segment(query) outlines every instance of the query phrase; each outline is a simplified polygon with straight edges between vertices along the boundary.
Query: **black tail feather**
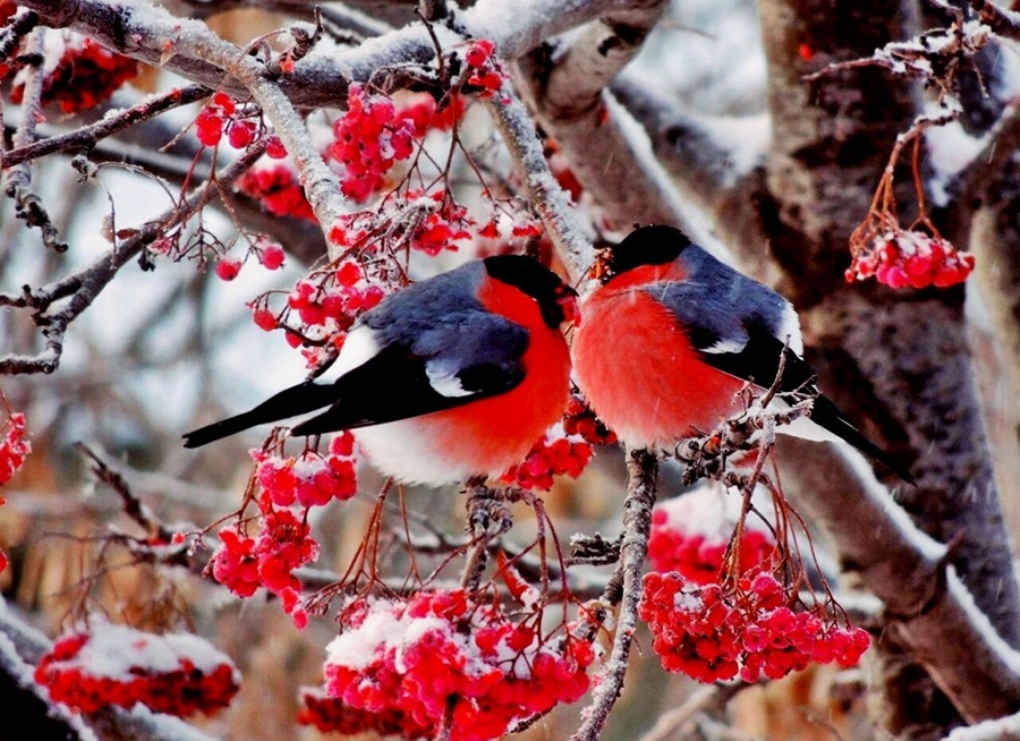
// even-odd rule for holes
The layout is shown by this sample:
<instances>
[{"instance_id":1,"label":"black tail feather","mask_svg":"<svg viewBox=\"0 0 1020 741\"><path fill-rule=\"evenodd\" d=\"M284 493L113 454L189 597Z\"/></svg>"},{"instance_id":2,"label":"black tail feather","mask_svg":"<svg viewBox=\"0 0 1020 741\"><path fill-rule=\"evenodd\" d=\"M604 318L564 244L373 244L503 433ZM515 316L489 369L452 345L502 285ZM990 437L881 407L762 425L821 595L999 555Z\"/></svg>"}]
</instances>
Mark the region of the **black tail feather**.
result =
<instances>
[{"instance_id":1,"label":"black tail feather","mask_svg":"<svg viewBox=\"0 0 1020 741\"><path fill-rule=\"evenodd\" d=\"M910 472L891 458L888 454L868 439L847 420L833 403L826 397L819 395L814 401L811 418L815 423L844 440L861 452L882 464L894 473L905 482L912 485L916 485L916 481Z\"/></svg>"},{"instance_id":2,"label":"black tail feather","mask_svg":"<svg viewBox=\"0 0 1020 741\"><path fill-rule=\"evenodd\" d=\"M336 388L332 385L323 385L307 382L289 388L282 391L248 412L217 422L184 435L184 447L189 448L199 447L258 425L274 422L310 412L332 404L336 399Z\"/></svg>"}]
</instances>

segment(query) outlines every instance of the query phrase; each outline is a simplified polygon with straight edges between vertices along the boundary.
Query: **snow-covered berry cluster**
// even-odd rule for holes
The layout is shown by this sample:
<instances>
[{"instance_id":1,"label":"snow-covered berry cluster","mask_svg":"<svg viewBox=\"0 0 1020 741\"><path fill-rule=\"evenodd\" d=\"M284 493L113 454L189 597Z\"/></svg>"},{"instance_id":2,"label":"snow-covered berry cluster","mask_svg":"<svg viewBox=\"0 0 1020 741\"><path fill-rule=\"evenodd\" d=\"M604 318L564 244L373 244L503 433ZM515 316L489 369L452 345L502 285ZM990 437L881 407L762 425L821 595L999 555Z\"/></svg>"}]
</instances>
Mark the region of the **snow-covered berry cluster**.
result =
<instances>
[{"instance_id":1,"label":"snow-covered berry cluster","mask_svg":"<svg viewBox=\"0 0 1020 741\"><path fill-rule=\"evenodd\" d=\"M557 704L577 701L589 687L588 669L596 655L591 643L568 631L565 636L543 640L535 627L511 621L503 611L489 603L476 603L462 590L417 593L406 601L360 600L348 607L343 617L344 631L328 647L324 675L324 694L359 713L348 718L364 718L369 725L358 730L377 729L372 713L402 725L397 732L406 738L434 737L440 721L452 707L450 738L454 741L485 741L503 736L512 722L548 711Z\"/></svg>"},{"instance_id":2,"label":"snow-covered berry cluster","mask_svg":"<svg viewBox=\"0 0 1020 741\"><path fill-rule=\"evenodd\" d=\"M276 216L289 216L316 222L315 216L293 169L282 162L263 166L258 165L246 171L236 182L235 186L238 191L260 202L266 211Z\"/></svg>"},{"instance_id":3,"label":"snow-covered berry cluster","mask_svg":"<svg viewBox=\"0 0 1020 741\"><path fill-rule=\"evenodd\" d=\"M310 449L295 457L285 457L257 449L251 453L255 463L254 479L261 491L255 498L259 511L259 529L254 536L247 535L240 525L225 527L219 533L221 544L211 560L210 571L215 579L240 597L251 597L261 586L281 598L282 607L300 629L307 624L308 614L300 604L301 583L294 571L317 559L319 545L311 535L306 515L311 507L325 505L335 499L343 501L351 498L358 491L353 435L347 430L332 436L326 456Z\"/></svg>"},{"instance_id":4,"label":"snow-covered berry cluster","mask_svg":"<svg viewBox=\"0 0 1020 741\"><path fill-rule=\"evenodd\" d=\"M286 158L286 151L278 136L268 134L255 109L247 106L241 106L232 98L222 91L215 94L209 104L205 106L195 119L195 134L201 144L208 147L216 147L226 132L229 145L236 149L245 149L258 139L265 137L265 153L269 158L278 159Z\"/></svg>"},{"instance_id":5,"label":"snow-covered berry cluster","mask_svg":"<svg viewBox=\"0 0 1020 741\"><path fill-rule=\"evenodd\" d=\"M644 579L639 615L649 626L654 637L653 648L667 671L683 673L702 682L724 681L739 677L749 683L761 678L778 679L813 662L826 663L836 662L843 667L856 666L870 642L868 634L859 628L842 628L825 616L821 606L811 610L793 611L790 594L769 571L753 570L729 586L714 584L692 586L678 573L649 572Z\"/></svg>"},{"instance_id":6,"label":"snow-covered berry cluster","mask_svg":"<svg viewBox=\"0 0 1020 741\"><path fill-rule=\"evenodd\" d=\"M137 76L140 70L139 64L131 58L109 50L89 38L73 35L65 42L62 37L52 34L47 37L47 45L54 43L66 43L63 52L54 68L47 71L43 83L41 101L44 105L56 104L62 113L69 114L89 109L110 98L116 90ZM23 100L24 86L23 81L13 88L10 95L12 102L20 104Z\"/></svg>"},{"instance_id":7,"label":"snow-covered berry cluster","mask_svg":"<svg viewBox=\"0 0 1020 741\"><path fill-rule=\"evenodd\" d=\"M741 499L708 486L704 486L681 496L656 505L653 511L648 556L653 570L661 572L678 571L684 579L695 584L710 584L720 581L724 558L741 512ZM756 517L748 517L741 529L740 560L733 564L738 575L761 564L775 552L776 542L770 530Z\"/></svg>"},{"instance_id":8,"label":"snow-covered berry cluster","mask_svg":"<svg viewBox=\"0 0 1020 741\"><path fill-rule=\"evenodd\" d=\"M8 418L0 427L0 487L7 483L21 468L32 449L31 443L25 438L26 432L26 419L24 413L11 413Z\"/></svg>"},{"instance_id":9,"label":"snow-covered berry cluster","mask_svg":"<svg viewBox=\"0 0 1020 741\"><path fill-rule=\"evenodd\" d=\"M469 43L464 50L464 59L468 69L466 81L468 87L481 89L480 97L489 97L499 90L506 76L499 61L493 54L495 47L493 42L487 39L479 39Z\"/></svg>"},{"instance_id":10,"label":"snow-covered berry cluster","mask_svg":"<svg viewBox=\"0 0 1020 741\"><path fill-rule=\"evenodd\" d=\"M324 506L334 499L345 501L357 494L356 461L354 455L354 436L348 431L342 431L332 437L326 457L313 450L306 450L299 456L285 458L259 450L251 451L256 464L256 479L273 504L279 507L288 507L296 502L303 507Z\"/></svg>"},{"instance_id":11,"label":"snow-covered berry cluster","mask_svg":"<svg viewBox=\"0 0 1020 741\"><path fill-rule=\"evenodd\" d=\"M877 235L868 247L855 254L852 264L845 276L848 282L874 277L877 281L895 289L910 287L918 289L933 285L942 288L964 282L973 269L976 262L972 254L959 252L950 242L938 236L931 236L923 232L898 230Z\"/></svg>"},{"instance_id":12,"label":"snow-covered berry cluster","mask_svg":"<svg viewBox=\"0 0 1020 741\"><path fill-rule=\"evenodd\" d=\"M156 635L121 626L103 623L88 630L76 631L59 639L39 663L35 672L35 681L48 689L51 698L80 712L89 713L111 706L130 708L138 703L155 711L185 717L199 712L210 713L227 706L239 688L240 675L229 658L198 636L191 634Z\"/></svg>"},{"instance_id":13,"label":"snow-covered berry cluster","mask_svg":"<svg viewBox=\"0 0 1020 741\"><path fill-rule=\"evenodd\" d=\"M329 148L329 154L342 165L341 190L346 196L359 202L364 201L383 187L386 176L396 161L408 159L414 152L415 125L409 120L398 116L395 105L389 97L366 90L359 84L351 84L348 93L348 111L334 123L334 141Z\"/></svg>"}]
</instances>

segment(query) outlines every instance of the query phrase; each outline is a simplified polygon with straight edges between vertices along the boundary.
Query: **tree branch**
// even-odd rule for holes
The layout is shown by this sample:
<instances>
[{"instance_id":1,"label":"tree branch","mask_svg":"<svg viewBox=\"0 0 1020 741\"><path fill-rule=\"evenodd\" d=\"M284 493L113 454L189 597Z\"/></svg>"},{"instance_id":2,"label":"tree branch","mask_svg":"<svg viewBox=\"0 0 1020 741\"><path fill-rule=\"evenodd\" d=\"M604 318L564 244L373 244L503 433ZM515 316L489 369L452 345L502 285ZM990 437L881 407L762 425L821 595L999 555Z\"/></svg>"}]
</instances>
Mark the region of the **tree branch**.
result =
<instances>
[{"instance_id":1,"label":"tree branch","mask_svg":"<svg viewBox=\"0 0 1020 741\"><path fill-rule=\"evenodd\" d=\"M180 40L191 35L206 38L209 33L203 23L176 18L160 7L146 5L144 14L109 0L26 0L18 3L33 10L51 27L68 27L126 55L176 73L196 83L240 95L246 87L229 81L231 70L212 64L192 48L177 45ZM314 52L296 64L294 71L274 82L293 104L300 107L343 106L350 82L367 82L381 68L394 68L411 63L426 64L435 57L434 43L420 22L356 47L332 49L328 53ZM504 0L482 0L459 15L461 25L468 36L493 40L501 57L516 59L546 39L612 11L639 8L661 0L520 0L509 6ZM459 43L460 36L440 26L435 29L444 43ZM226 56L233 62L243 54L235 46L235 54Z\"/></svg>"},{"instance_id":2,"label":"tree branch","mask_svg":"<svg viewBox=\"0 0 1020 741\"><path fill-rule=\"evenodd\" d=\"M572 279L576 281L582 277L593 259L591 242L582 234L567 196L550 171L532 121L525 106L507 82L487 103L487 107L507 147L524 184L528 200L538 213L558 254L567 267Z\"/></svg>"},{"instance_id":3,"label":"tree branch","mask_svg":"<svg viewBox=\"0 0 1020 741\"><path fill-rule=\"evenodd\" d=\"M651 526L651 515L654 504L658 463L656 456L646 449L628 451L627 463L629 480L624 508L624 534L617 574L622 576L622 596L613 644L604 675L593 695L591 706L581 715L586 719L572 737L570 741L598 741L609 715L622 690L632 641L637 627L637 608L641 597L642 573Z\"/></svg>"},{"instance_id":4,"label":"tree branch","mask_svg":"<svg viewBox=\"0 0 1020 741\"><path fill-rule=\"evenodd\" d=\"M619 119L619 111L607 105L605 89L618 73L635 55L668 6L668 2L657 2L636 10L610 13L591 23L583 33L564 48L566 41L558 47L548 44L539 47L520 59L518 80L529 104L536 111L543 128L555 141L570 165L571 170L611 223L621 229L628 229L632 223L664 223L685 226L672 190L651 158L642 155L637 144L626 135Z\"/></svg>"},{"instance_id":5,"label":"tree branch","mask_svg":"<svg viewBox=\"0 0 1020 741\"><path fill-rule=\"evenodd\" d=\"M798 462L783 466L783 478L787 486L827 530L839 552L844 570L859 574L866 588L883 601L895 636L929 672L964 717L971 722L1003 716L1020 710L1020 655L990 631L980 627L984 620L948 562L951 552L919 531L878 481L861 455L844 446L819 450L819 443L782 436L779 442L779 461Z\"/></svg>"}]
</instances>

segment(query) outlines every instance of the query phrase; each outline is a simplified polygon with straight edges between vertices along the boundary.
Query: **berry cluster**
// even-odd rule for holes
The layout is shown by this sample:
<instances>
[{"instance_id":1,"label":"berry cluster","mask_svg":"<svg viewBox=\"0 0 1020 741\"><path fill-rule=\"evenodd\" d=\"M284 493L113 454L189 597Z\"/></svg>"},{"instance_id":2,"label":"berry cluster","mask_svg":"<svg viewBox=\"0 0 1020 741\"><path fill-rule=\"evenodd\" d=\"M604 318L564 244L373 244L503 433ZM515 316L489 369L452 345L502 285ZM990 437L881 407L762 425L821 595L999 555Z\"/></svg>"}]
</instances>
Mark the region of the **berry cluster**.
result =
<instances>
[{"instance_id":1,"label":"berry cluster","mask_svg":"<svg viewBox=\"0 0 1020 741\"><path fill-rule=\"evenodd\" d=\"M354 458L354 437L348 430L335 434L330 443L328 454L324 457L314 450L307 450L296 458L292 457L284 458L259 450L251 451L256 464L256 479L276 507L287 507L297 502L303 507L324 506L334 499L345 501L357 494L356 462Z\"/></svg>"},{"instance_id":2,"label":"berry cluster","mask_svg":"<svg viewBox=\"0 0 1020 741\"><path fill-rule=\"evenodd\" d=\"M312 272L298 282L288 296L287 306L275 320L276 325L284 325L287 319L296 316L300 324L296 331L287 332L287 340L294 348L306 344L302 351L310 367L317 367L342 346L348 330L359 315L374 307L386 296L380 285L369 282L361 265L353 260L346 259ZM255 320L262 328L271 329L270 320L274 315L262 304L257 304L261 309L256 309Z\"/></svg>"},{"instance_id":3,"label":"berry cluster","mask_svg":"<svg viewBox=\"0 0 1020 741\"><path fill-rule=\"evenodd\" d=\"M0 426L0 481L0 486L6 484L23 465L27 456L32 452L31 443L25 439L26 429L26 419L24 413L12 413L4 424Z\"/></svg>"},{"instance_id":4,"label":"berry cluster","mask_svg":"<svg viewBox=\"0 0 1020 741\"><path fill-rule=\"evenodd\" d=\"M654 508L648 550L648 557L654 570L660 572L674 571L690 582L702 585L719 582L724 558L740 516L741 499L706 486L658 505ZM775 552L776 542L770 530L758 518L748 517L742 529L738 563L732 564L737 575L762 564Z\"/></svg>"},{"instance_id":5,"label":"berry cluster","mask_svg":"<svg viewBox=\"0 0 1020 741\"><path fill-rule=\"evenodd\" d=\"M388 97L365 91L360 84L351 84L348 94L348 110L334 125L334 141L329 148L330 155L344 166L341 182L341 191L349 198L361 202L382 188L385 178L395 161L408 159L413 154L414 124L406 118L398 117L394 104Z\"/></svg>"},{"instance_id":6,"label":"berry cluster","mask_svg":"<svg viewBox=\"0 0 1020 741\"><path fill-rule=\"evenodd\" d=\"M244 149L266 133L262 121L256 121L253 113L238 108L237 102L224 92L217 92L210 103L199 113L195 120L196 136L201 144L208 147L213 147L219 144L225 132L230 146L236 149ZM266 155L274 159L286 158L286 151L278 136L271 135L265 138Z\"/></svg>"},{"instance_id":7,"label":"berry cluster","mask_svg":"<svg viewBox=\"0 0 1020 741\"><path fill-rule=\"evenodd\" d=\"M543 642L535 628L512 622L495 605L474 603L463 590L418 593L405 602L360 600L349 607L344 617L345 631L329 645L324 670L326 696L339 701L343 707L384 716L401 727L396 731L406 738L434 737L440 720L452 705L451 740L456 741L485 741L503 736L513 721L548 711L558 703L577 701L590 686L586 670L596 656L590 643L569 633L563 638ZM368 715L348 716L366 718L369 724L377 722Z\"/></svg>"},{"instance_id":8,"label":"berry cluster","mask_svg":"<svg viewBox=\"0 0 1020 741\"><path fill-rule=\"evenodd\" d=\"M613 444L617 437L601 423L581 398L573 396L563 419L550 427L542 439L535 444L523 462L510 467L502 476L502 481L531 490L549 490L553 484L553 477L565 474L577 479L592 459L595 445Z\"/></svg>"},{"instance_id":9,"label":"berry cluster","mask_svg":"<svg viewBox=\"0 0 1020 741\"><path fill-rule=\"evenodd\" d=\"M228 657L215 649L200 637L190 634L153 635L123 626L102 624L89 631L75 632L58 640L36 667L35 681L48 689L51 699L88 714L110 706L130 708L137 704L145 705L154 711L184 717L200 712L210 713L227 706L239 688L240 675Z\"/></svg>"},{"instance_id":10,"label":"berry cluster","mask_svg":"<svg viewBox=\"0 0 1020 741\"><path fill-rule=\"evenodd\" d=\"M423 139L430 130L449 131L463 118L467 105L464 97L456 92L451 92L438 104L431 95L423 93L414 95L411 100L398 109L397 118L409 120L414 128L414 134L417 139Z\"/></svg>"},{"instance_id":11,"label":"berry cluster","mask_svg":"<svg viewBox=\"0 0 1020 741\"><path fill-rule=\"evenodd\" d=\"M792 671L805 668L810 662L827 663L834 661L845 667L856 665L870 643L867 632L856 628L841 628L825 617L821 607L796 613L789 606L791 599L781 583L769 571L750 571L729 588L716 584L690 586L680 574L652 572L645 575L639 616L647 622L654 636L653 647L667 671L683 673L702 682L726 681L738 676L746 682L755 682L762 676L777 680Z\"/></svg>"},{"instance_id":12,"label":"berry cluster","mask_svg":"<svg viewBox=\"0 0 1020 741\"><path fill-rule=\"evenodd\" d=\"M135 60L107 49L91 39L74 36L66 45L61 56L54 69L47 74L44 80L41 101L45 105L55 103L62 113L69 114L89 109L110 98L116 90L139 74L140 68ZM24 93L24 84L19 84L10 92L12 102L21 104Z\"/></svg>"},{"instance_id":13,"label":"berry cluster","mask_svg":"<svg viewBox=\"0 0 1020 741\"><path fill-rule=\"evenodd\" d=\"M951 243L937 236L930 236L924 232L899 230L879 235L874 239L870 247L856 254L845 276L848 282L874 277L881 283L895 289L910 287L919 289L933 285L942 288L964 282L973 269L976 262L972 254L959 252Z\"/></svg>"},{"instance_id":14,"label":"berry cluster","mask_svg":"<svg viewBox=\"0 0 1020 741\"><path fill-rule=\"evenodd\" d=\"M617 441L617 435L601 421L583 398L575 393L571 397L563 421L564 430L569 435L575 435L579 436L592 445L614 445ZM567 317L568 322L577 323L579 319Z\"/></svg>"},{"instance_id":15,"label":"berry cluster","mask_svg":"<svg viewBox=\"0 0 1020 741\"><path fill-rule=\"evenodd\" d=\"M371 732L380 736L400 736L406 739L428 739L435 727L430 724L423 725L416 723L402 711L394 708L387 708L381 711L371 711L352 707L338 699L326 697L320 688L307 688L302 691L301 697L302 707L297 718L298 724L313 726L323 733L334 732L341 735L352 736Z\"/></svg>"},{"instance_id":16,"label":"berry cluster","mask_svg":"<svg viewBox=\"0 0 1020 741\"><path fill-rule=\"evenodd\" d=\"M291 168L283 164L274 164L263 167L254 167L243 174L236 182L235 186L238 191L260 202L267 211L276 216L289 216L316 222L313 211L295 174Z\"/></svg>"},{"instance_id":17,"label":"berry cluster","mask_svg":"<svg viewBox=\"0 0 1020 741\"><path fill-rule=\"evenodd\" d=\"M318 543L310 536L308 523L288 509L274 510L266 500L261 502L263 514L260 530L254 538L242 534L230 526L219 531L221 545L214 555L210 565L214 578L240 597L251 597L260 585L280 597L285 612L290 615L299 629L307 625L307 613L299 606L300 582L292 571L314 560L318 555Z\"/></svg>"},{"instance_id":18,"label":"berry cluster","mask_svg":"<svg viewBox=\"0 0 1020 741\"><path fill-rule=\"evenodd\" d=\"M480 97L490 97L499 90L506 76L501 67L499 60L495 58L493 54L495 47L492 41L485 39L480 39L469 43L464 52L464 58L468 69L467 86L481 89Z\"/></svg>"},{"instance_id":19,"label":"berry cluster","mask_svg":"<svg viewBox=\"0 0 1020 741\"><path fill-rule=\"evenodd\" d=\"M379 211L361 211L342 217L330 231L329 238L335 245L355 249L390 249L407 248L434 256L445 250L456 251L459 246L455 243L471 238L475 222L468 214L466 208L454 202L445 189L441 188L429 193L417 190L408 191L404 197L391 196Z\"/></svg>"}]
</instances>

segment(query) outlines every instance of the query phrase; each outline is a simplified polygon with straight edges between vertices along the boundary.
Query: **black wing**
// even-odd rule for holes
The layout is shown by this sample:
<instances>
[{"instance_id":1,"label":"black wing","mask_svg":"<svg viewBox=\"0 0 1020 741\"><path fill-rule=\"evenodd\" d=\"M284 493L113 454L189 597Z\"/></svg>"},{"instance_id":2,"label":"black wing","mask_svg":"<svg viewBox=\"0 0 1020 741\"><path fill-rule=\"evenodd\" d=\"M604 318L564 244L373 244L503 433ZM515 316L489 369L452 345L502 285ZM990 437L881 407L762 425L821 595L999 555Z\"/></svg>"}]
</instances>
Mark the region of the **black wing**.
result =
<instances>
[{"instance_id":1,"label":"black wing","mask_svg":"<svg viewBox=\"0 0 1020 741\"><path fill-rule=\"evenodd\" d=\"M785 357L783 374L778 387L781 392L799 391L816 395L811 412L811 420L875 460L886 466L904 481L911 484L917 483L910 472L899 464L852 425L830 399L819 393L814 381L815 374L806 362L765 329L751 326L747 332L747 342L739 352L700 352L702 359L709 365L737 378L752 381L763 387L771 387L778 373L780 357Z\"/></svg>"},{"instance_id":2,"label":"black wing","mask_svg":"<svg viewBox=\"0 0 1020 741\"><path fill-rule=\"evenodd\" d=\"M518 385L524 378L523 356L529 341L528 330L501 317L480 310L446 317L438 324L403 342L393 342L362 365L351 370L336 381L334 403L327 411L295 427L293 435L309 435L390 422L440 411L506 392Z\"/></svg>"}]
</instances>

